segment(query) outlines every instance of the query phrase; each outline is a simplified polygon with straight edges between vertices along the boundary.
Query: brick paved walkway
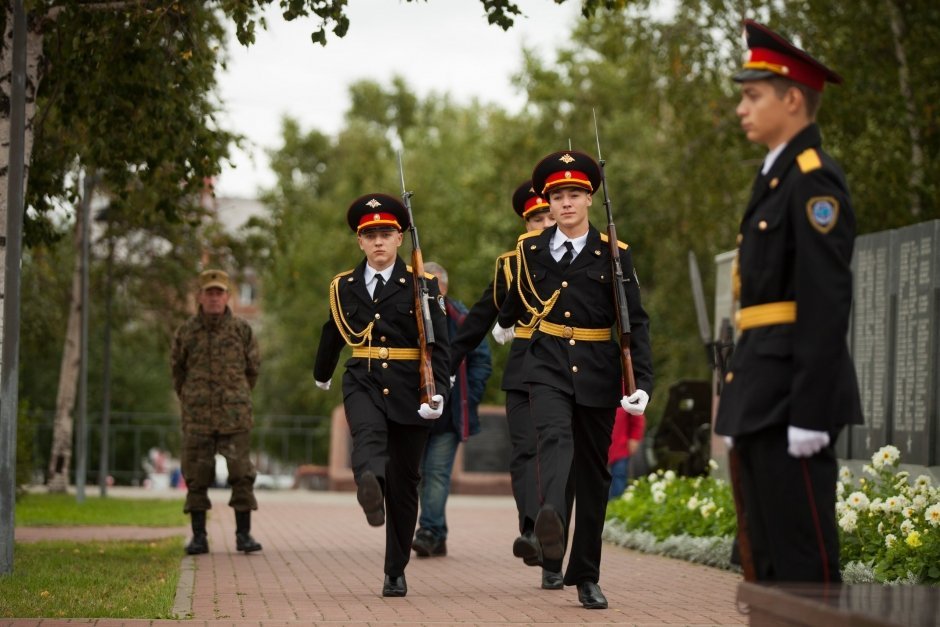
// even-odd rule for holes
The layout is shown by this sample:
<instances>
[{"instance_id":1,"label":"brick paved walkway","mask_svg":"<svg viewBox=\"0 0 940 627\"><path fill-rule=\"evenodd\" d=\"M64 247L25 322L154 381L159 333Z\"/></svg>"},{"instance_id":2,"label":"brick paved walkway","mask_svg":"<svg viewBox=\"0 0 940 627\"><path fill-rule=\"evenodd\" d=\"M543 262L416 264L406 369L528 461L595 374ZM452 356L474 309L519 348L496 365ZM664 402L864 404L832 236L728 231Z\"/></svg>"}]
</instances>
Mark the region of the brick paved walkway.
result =
<instances>
[{"instance_id":1,"label":"brick paved walkway","mask_svg":"<svg viewBox=\"0 0 940 627\"><path fill-rule=\"evenodd\" d=\"M227 491L212 494L216 508L209 517L210 554L184 558L175 609L185 625L279 626L312 625L509 625L542 624L728 625L745 623L734 602L739 575L676 560L646 555L610 545L604 547L600 584L611 604L608 610L583 610L574 588L548 592L540 589L540 569L526 567L510 554L515 531L515 510L510 497L453 496L448 507L448 557L412 559L406 572L409 591L405 598L381 598L384 529L368 527L352 493L294 492L259 492L260 509L253 518L253 535L265 546L262 552L246 555L234 551L234 517L226 505ZM33 625L160 626L182 624L177 621L0 619L0 627ZM132 537L141 530L111 531L110 537ZM18 528L18 542L37 532Z\"/></svg>"}]
</instances>

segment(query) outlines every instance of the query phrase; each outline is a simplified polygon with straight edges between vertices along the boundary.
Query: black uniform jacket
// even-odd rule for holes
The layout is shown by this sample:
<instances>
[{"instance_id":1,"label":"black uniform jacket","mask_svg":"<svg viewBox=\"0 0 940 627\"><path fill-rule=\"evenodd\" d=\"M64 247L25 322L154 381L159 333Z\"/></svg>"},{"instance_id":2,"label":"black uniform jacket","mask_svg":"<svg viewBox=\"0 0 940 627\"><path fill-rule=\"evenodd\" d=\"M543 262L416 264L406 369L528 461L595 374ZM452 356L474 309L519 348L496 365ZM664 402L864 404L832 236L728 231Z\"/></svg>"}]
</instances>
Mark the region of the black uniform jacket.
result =
<instances>
[{"instance_id":1,"label":"black uniform jacket","mask_svg":"<svg viewBox=\"0 0 940 627\"><path fill-rule=\"evenodd\" d=\"M740 308L781 301L796 301L796 323L751 328L740 333L725 380L716 423L716 433L738 437L775 425L788 425L836 434L843 425L862 422L856 374L846 342L853 291L850 264L854 244L855 220L844 175L839 166L822 150L819 128L813 123L790 140L767 174L758 176L737 237Z\"/></svg>"},{"instance_id":2,"label":"black uniform jacket","mask_svg":"<svg viewBox=\"0 0 940 627\"><path fill-rule=\"evenodd\" d=\"M337 307L353 330L360 331L374 321L371 346L375 348L418 348L418 337L412 271L398 257L390 279L380 293L377 304L373 302L364 281L365 259L355 269L337 275L339 297ZM419 379L419 361L352 357L346 361L343 382L344 397L354 391L367 390L376 405L383 409L388 419L401 424L428 425L428 421L420 417L417 412L420 406ZM449 388L449 347L446 315L440 304L438 283L434 275L426 275L431 298L430 307L436 344L432 350L432 363L437 393L446 399ZM337 325L342 324L331 316L323 326L313 374L317 381L328 381L332 377L342 350L346 345Z\"/></svg>"},{"instance_id":3,"label":"black uniform jacket","mask_svg":"<svg viewBox=\"0 0 940 627\"><path fill-rule=\"evenodd\" d=\"M465 355L479 345L493 327L498 317L500 306L504 302L509 286L514 286L515 258L515 251L510 251L497 258L494 278L484 291L480 298L470 309L451 345L451 372L455 373ZM503 375L501 389L505 391L515 390L523 392L528 392L528 385L523 382L523 360L529 340L521 337L516 337L512 342Z\"/></svg>"},{"instance_id":4,"label":"black uniform jacket","mask_svg":"<svg viewBox=\"0 0 940 627\"><path fill-rule=\"evenodd\" d=\"M559 297L545 318L548 322L577 328L610 329L616 324L616 311L613 293L611 255L606 236L590 225L585 246L564 271L551 255L550 244L557 225L541 231L532 231L520 237L517 258L522 260L530 276L520 279L527 303L536 305L535 295L531 294L529 279L541 301L547 301L556 290L560 290ZM619 343L612 339L605 341L570 340L549 335L536 330L533 334L526 352L523 373L523 382L546 384L573 395L577 404L589 407L616 407L623 394ZM642 306L631 254L626 244L618 243L631 328L631 351L637 388L652 394L653 380L648 316ZM499 324L505 328L520 319L530 318L517 289L510 289L499 314Z\"/></svg>"}]
</instances>

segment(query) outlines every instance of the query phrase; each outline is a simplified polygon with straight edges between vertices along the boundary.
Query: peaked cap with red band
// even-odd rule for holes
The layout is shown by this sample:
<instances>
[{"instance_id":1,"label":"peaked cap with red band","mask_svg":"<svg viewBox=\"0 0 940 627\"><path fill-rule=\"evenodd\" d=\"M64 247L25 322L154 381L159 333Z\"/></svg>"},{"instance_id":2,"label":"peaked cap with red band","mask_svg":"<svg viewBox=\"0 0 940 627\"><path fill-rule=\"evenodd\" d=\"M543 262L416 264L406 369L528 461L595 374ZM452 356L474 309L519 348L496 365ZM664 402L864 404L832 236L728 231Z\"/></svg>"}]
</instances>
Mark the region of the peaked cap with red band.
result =
<instances>
[{"instance_id":1,"label":"peaked cap with red band","mask_svg":"<svg viewBox=\"0 0 940 627\"><path fill-rule=\"evenodd\" d=\"M347 221L350 227L354 232L359 233L367 229L374 229L385 228L401 231L410 226L407 210L399 199L389 195L378 193L363 195L352 202L347 211Z\"/></svg>"},{"instance_id":2,"label":"peaked cap with red band","mask_svg":"<svg viewBox=\"0 0 940 627\"><path fill-rule=\"evenodd\" d=\"M600 169L595 160L587 154L576 151L569 150L553 153L545 157L536 165L532 176L533 188L544 196L554 189L565 187L578 187L592 193L597 190L600 184Z\"/></svg>"},{"instance_id":3,"label":"peaked cap with red band","mask_svg":"<svg viewBox=\"0 0 940 627\"><path fill-rule=\"evenodd\" d=\"M537 193L535 191L531 180L527 180L516 189L512 197L512 203L514 211L521 217L525 219L538 213L544 212L549 210L549 203Z\"/></svg>"},{"instance_id":4,"label":"peaked cap with red band","mask_svg":"<svg viewBox=\"0 0 940 627\"><path fill-rule=\"evenodd\" d=\"M826 81L836 84L842 83L842 77L781 36L761 24L752 20L744 20L745 36L749 50L742 69L734 77L735 82L744 82L767 79L776 76L782 76L803 84L819 92L823 90Z\"/></svg>"}]
</instances>

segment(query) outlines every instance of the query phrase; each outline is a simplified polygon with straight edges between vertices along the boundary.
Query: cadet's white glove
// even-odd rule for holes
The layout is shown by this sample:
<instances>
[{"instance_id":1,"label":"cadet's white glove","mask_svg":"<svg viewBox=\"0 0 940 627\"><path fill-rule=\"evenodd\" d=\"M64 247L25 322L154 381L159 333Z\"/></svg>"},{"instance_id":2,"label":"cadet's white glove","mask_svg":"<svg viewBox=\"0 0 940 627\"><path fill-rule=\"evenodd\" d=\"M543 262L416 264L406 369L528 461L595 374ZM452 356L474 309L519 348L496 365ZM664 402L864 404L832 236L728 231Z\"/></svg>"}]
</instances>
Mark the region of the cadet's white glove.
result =
<instances>
[{"instance_id":1,"label":"cadet's white glove","mask_svg":"<svg viewBox=\"0 0 940 627\"><path fill-rule=\"evenodd\" d=\"M733 437L721 435L720 437L721 437L729 451L733 449L734 443Z\"/></svg>"},{"instance_id":2,"label":"cadet's white glove","mask_svg":"<svg viewBox=\"0 0 940 627\"><path fill-rule=\"evenodd\" d=\"M511 341L514 337L514 327L504 328L500 326L498 321L492 330L492 334L497 343L501 345Z\"/></svg>"},{"instance_id":3,"label":"cadet's white glove","mask_svg":"<svg viewBox=\"0 0 940 627\"><path fill-rule=\"evenodd\" d=\"M437 419L442 415L444 402L442 395L436 394L430 400L436 404L436 409L432 409L428 403L422 403L418 411L418 413L422 418L430 420Z\"/></svg>"},{"instance_id":4,"label":"cadet's white glove","mask_svg":"<svg viewBox=\"0 0 940 627\"><path fill-rule=\"evenodd\" d=\"M325 382L317 381L315 381L316 386L320 389L323 390L329 390L330 388L331 383L331 379Z\"/></svg>"},{"instance_id":5,"label":"cadet's white glove","mask_svg":"<svg viewBox=\"0 0 940 627\"><path fill-rule=\"evenodd\" d=\"M624 396L621 401L621 405L625 411L633 415L638 415L643 414L650 398L647 393L641 389L637 389L632 395Z\"/></svg>"},{"instance_id":6,"label":"cadet's white glove","mask_svg":"<svg viewBox=\"0 0 940 627\"><path fill-rule=\"evenodd\" d=\"M788 436L788 453L795 458L808 457L815 454L829 444L830 440L829 434L824 431L809 430L789 425L787 434Z\"/></svg>"},{"instance_id":7,"label":"cadet's white glove","mask_svg":"<svg viewBox=\"0 0 940 627\"><path fill-rule=\"evenodd\" d=\"M452 389L455 384L456 378L456 375L451 375L450 378L450 385Z\"/></svg>"}]
</instances>

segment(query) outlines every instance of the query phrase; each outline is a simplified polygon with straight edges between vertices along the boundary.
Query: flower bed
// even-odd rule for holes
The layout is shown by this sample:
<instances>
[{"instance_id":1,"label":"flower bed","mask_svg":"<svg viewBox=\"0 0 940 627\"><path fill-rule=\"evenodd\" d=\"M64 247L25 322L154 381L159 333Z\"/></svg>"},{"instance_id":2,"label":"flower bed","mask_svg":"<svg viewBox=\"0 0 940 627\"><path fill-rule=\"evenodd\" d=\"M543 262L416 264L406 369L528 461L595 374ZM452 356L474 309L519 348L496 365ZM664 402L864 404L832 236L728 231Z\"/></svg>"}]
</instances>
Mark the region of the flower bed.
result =
<instances>
[{"instance_id":1,"label":"flower bed","mask_svg":"<svg viewBox=\"0 0 940 627\"><path fill-rule=\"evenodd\" d=\"M863 467L864 476L856 478L848 468L842 467L837 488L837 505L844 581L851 583L874 582L940 584L940 493L927 475L920 475L911 481L908 472L898 470L901 455L896 447L885 446L873 455L872 463ZM709 477L677 477L673 471L661 471L633 481L621 499L611 502L608 507L605 540L642 551L667 555L724 568L734 568L729 561L731 542L737 528L730 487L726 481Z\"/></svg>"}]
</instances>

